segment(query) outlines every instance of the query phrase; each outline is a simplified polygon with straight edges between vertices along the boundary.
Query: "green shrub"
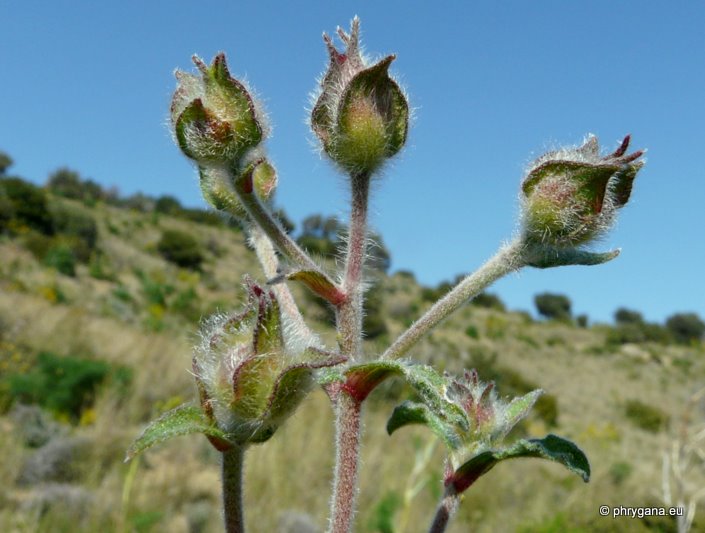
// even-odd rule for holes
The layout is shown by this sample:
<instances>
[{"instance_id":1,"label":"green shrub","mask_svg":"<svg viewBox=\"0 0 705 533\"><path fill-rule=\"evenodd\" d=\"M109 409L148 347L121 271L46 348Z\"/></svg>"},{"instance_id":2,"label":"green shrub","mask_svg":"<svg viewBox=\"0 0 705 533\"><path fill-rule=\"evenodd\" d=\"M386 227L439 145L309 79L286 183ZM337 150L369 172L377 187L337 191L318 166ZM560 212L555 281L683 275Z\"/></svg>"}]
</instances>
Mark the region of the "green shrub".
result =
<instances>
[{"instance_id":1,"label":"green shrub","mask_svg":"<svg viewBox=\"0 0 705 533\"><path fill-rule=\"evenodd\" d=\"M181 267L195 270L199 270L203 261L203 256L197 241L194 237L187 233L175 230L165 230L160 240L157 245L157 249L164 259Z\"/></svg>"},{"instance_id":2,"label":"green shrub","mask_svg":"<svg viewBox=\"0 0 705 533\"><path fill-rule=\"evenodd\" d=\"M141 286L147 305L158 305L162 307L166 307L168 297L174 293L175 289L172 285L155 278L141 271L137 270L135 273L141 282Z\"/></svg>"},{"instance_id":3,"label":"green shrub","mask_svg":"<svg viewBox=\"0 0 705 533\"><path fill-rule=\"evenodd\" d=\"M588 315L584 314L581 314L576 317L576 324L581 328L587 328L589 325L589 319Z\"/></svg>"},{"instance_id":4,"label":"green shrub","mask_svg":"<svg viewBox=\"0 0 705 533\"><path fill-rule=\"evenodd\" d=\"M606 340L608 345L617 345L631 343L656 342L666 344L671 340L671 336L668 330L659 324L635 321L631 322L620 322L614 327L608 330Z\"/></svg>"},{"instance_id":5,"label":"green shrub","mask_svg":"<svg viewBox=\"0 0 705 533\"><path fill-rule=\"evenodd\" d=\"M571 300L566 296L561 294L543 293L535 296L534 298L534 302L540 315L549 319L564 320L571 320Z\"/></svg>"},{"instance_id":6,"label":"green shrub","mask_svg":"<svg viewBox=\"0 0 705 533\"><path fill-rule=\"evenodd\" d=\"M495 340L499 340L505 337L508 328L508 324L506 320L500 316L491 315L486 318L485 323L485 332L488 338Z\"/></svg>"},{"instance_id":7,"label":"green shrub","mask_svg":"<svg viewBox=\"0 0 705 533\"><path fill-rule=\"evenodd\" d=\"M14 214L13 205L10 199L7 195L2 187L0 187L0 234L7 232L10 229L11 225L10 223L12 219Z\"/></svg>"},{"instance_id":8,"label":"green shrub","mask_svg":"<svg viewBox=\"0 0 705 533\"><path fill-rule=\"evenodd\" d=\"M647 404L638 400L628 400L625 405L625 415L634 425L646 431L657 433L665 427L669 419L668 415L660 409Z\"/></svg>"},{"instance_id":9,"label":"green shrub","mask_svg":"<svg viewBox=\"0 0 705 533\"><path fill-rule=\"evenodd\" d=\"M324 257L331 258L335 257L338 250L337 241L333 241L312 235L303 235L297 239L298 244L307 251L312 254Z\"/></svg>"},{"instance_id":10,"label":"green shrub","mask_svg":"<svg viewBox=\"0 0 705 533\"><path fill-rule=\"evenodd\" d=\"M8 168L12 166L14 162L12 158L8 154L4 152L0 152L0 175L4 175Z\"/></svg>"},{"instance_id":11,"label":"green shrub","mask_svg":"<svg viewBox=\"0 0 705 533\"><path fill-rule=\"evenodd\" d=\"M702 340L705 329L705 324L696 313L678 313L669 317L666 322L666 327L673 337L677 342L687 344L696 341Z\"/></svg>"},{"instance_id":12,"label":"green shrub","mask_svg":"<svg viewBox=\"0 0 705 533\"><path fill-rule=\"evenodd\" d=\"M154 208L156 212L171 215L176 215L182 210L182 206L178 199L172 196L166 195L158 197L155 203Z\"/></svg>"},{"instance_id":13,"label":"green shrub","mask_svg":"<svg viewBox=\"0 0 705 533\"><path fill-rule=\"evenodd\" d=\"M111 268L108 257L102 253L98 252L92 255L89 262L89 275L95 279L110 281L115 281L115 274Z\"/></svg>"},{"instance_id":14,"label":"green shrub","mask_svg":"<svg viewBox=\"0 0 705 533\"><path fill-rule=\"evenodd\" d=\"M617 324L643 324L644 322L643 317L641 313L637 311L624 308L620 308L615 311L614 315L614 319Z\"/></svg>"},{"instance_id":15,"label":"green shrub","mask_svg":"<svg viewBox=\"0 0 705 533\"><path fill-rule=\"evenodd\" d=\"M43 261L46 266L52 267L62 274L73 277L75 274L76 258L73 251L70 246L60 243L52 245L47 251Z\"/></svg>"},{"instance_id":16,"label":"green shrub","mask_svg":"<svg viewBox=\"0 0 705 533\"><path fill-rule=\"evenodd\" d=\"M465 334L470 338L474 339L478 339L479 337L479 332L477 328L473 325L469 325L465 330Z\"/></svg>"},{"instance_id":17,"label":"green shrub","mask_svg":"<svg viewBox=\"0 0 705 533\"><path fill-rule=\"evenodd\" d=\"M47 235L51 235L54 231L52 219L48 211L46 193L42 189L19 178L1 178L0 183L0 195L5 198L11 207L12 217L19 225L23 225Z\"/></svg>"},{"instance_id":18,"label":"green shrub","mask_svg":"<svg viewBox=\"0 0 705 533\"><path fill-rule=\"evenodd\" d=\"M81 201L92 206L97 201L105 199L107 194L99 184L91 180L83 180L78 172L72 170L64 167L56 170L49 177L47 184L47 188L56 195Z\"/></svg>"},{"instance_id":19,"label":"green shrub","mask_svg":"<svg viewBox=\"0 0 705 533\"><path fill-rule=\"evenodd\" d=\"M179 314L191 322L197 323L201 318L201 311L198 305L199 301L197 293L193 287L188 287L188 288L175 294L170 306L171 310Z\"/></svg>"},{"instance_id":20,"label":"green shrub","mask_svg":"<svg viewBox=\"0 0 705 533\"><path fill-rule=\"evenodd\" d=\"M30 231L24 235L21 241L24 247L39 261L43 261L54 242L52 238L36 231Z\"/></svg>"},{"instance_id":21,"label":"green shrub","mask_svg":"<svg viewBox=\"0 0 705 533\"><path fill-rule=\"evenodd\" d=\"M387 333L388 331L385 319L383 313L383 297L381 288L377 286L373 286L368 290L364 304L363 329L368 339L374 339Z\"/></svg>"},{"instance_id":22,"label":"green shrub","mask_svg":"<svg viewBox=\"0 0 705 533\"><path fill-rule=\"evenodd\" d=\"M55 231L65 237L65 241L72 249L77 260L83 263L87 263L96 247L98 236L97 226L93 217L87 214L61 207L53 210L52 215L53 223Z\"/></svg>"},{"instance_id":23,"label":"green shrub","mask_svg":"<svg viewBox=\"0 0 705 533\"><path fill-rule=\"evenodd\" d=\"M373 510L368 525L368 531L378 533L395 533L395 516L398 511L403 505L403 501L400 495L395 491L389 491L378 503Z\"/></svg>"},{"instance_id":24,"label":"green shrub","mask_svg":"<svg viewBox=\"0 0 705 533\"><path fill-rule=\"evenodd\" d=\"M494 294L490 293L482 292L472 299L470 303L475 306L504 312L506 310L506 306L498 296Z\"/></svg>"},{"instance_id":25,"label":"green shrub","mask_svg":"<svg viewBox=\"0 0 705 533\"><path fill-rule=\"evenodd\" d=\"M620 461L612 464L609 470L609 474L613 484L618 486L622 485L631 474L633 472L633 468L631 464L623 461Z\"/></svg>"},{"instance_id":26,"label":"green shrub","mask_svg":"<svg viewBox=\"0 0 705 533\"><path fill-rule=\"evenodd\" d=\"M545 393L540 396L534 406L533 413L546 423L550 427L556 427L558 423L558 413L559 415L558 401L556 395Z\"/></svg>"},{"instance_id":27,"label":"green shrub","mask_svg":"<svg viewBox=\"0 0 705 533\"><path fill-rule=\"evenodd\" d=\"M119 388L127 388L131 380L131 372L125 367L115 368L105 362L74 357L61 357L49 352L41 352L37 357L36 363L30 371L23 374L11 374L1 379L7 384L4 388L12 401L37 404L50 410L58 415L64 415L76 422L80 417L82 410L90 406L95 399L98 387L111 377Z\"/></svg>"}]
</instances>

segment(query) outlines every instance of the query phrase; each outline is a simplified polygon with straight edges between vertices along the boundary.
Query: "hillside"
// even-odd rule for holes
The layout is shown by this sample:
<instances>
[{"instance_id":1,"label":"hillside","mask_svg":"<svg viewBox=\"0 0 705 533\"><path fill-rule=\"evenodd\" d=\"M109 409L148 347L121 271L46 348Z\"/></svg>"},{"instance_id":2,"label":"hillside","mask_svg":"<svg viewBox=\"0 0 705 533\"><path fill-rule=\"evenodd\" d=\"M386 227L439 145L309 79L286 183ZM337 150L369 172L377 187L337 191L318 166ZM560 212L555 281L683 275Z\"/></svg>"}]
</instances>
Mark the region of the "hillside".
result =
<instances>
[{"instance_id":1,"label":"hillside","mask_svg":"<svg viewBox=\"0 0 705 533\"><path fill-rule=\"evenodd\" d=\"M220 532L218 457L204 438L180 438L124 465L124 450L146 422L167 409L196 397L189 362L200 319L215 311L237 309L246 272L264 282L253 252L247 248L242 230L208 215L148 202L130 205L100 198L74 199L27 187L26 213L0 194L0 475L7 487L0 495L0 531L93 532ZM483 379L495 379L500 395L519 394L540 387L547 392L520 431L535 437L554 431L577 442L590 458L594 474L588 486L556 466L535 461L500 466L468 492L452 531L586 532L591 531L676 531L669 519L600 518L598 506L663 506L663 457L682 430L682 419L690 396L705 384L705 349L701 340L679 345L665 337L624 338L613 325L576 326L572 321L534 321L527 313L504 311L490 298L464 308L437 328L410 356L449 371L476 367ZM247 520L252 531L277 531L284 522L307 521L324 528L332 458L332 414L325 395L317 390L268 444L251 449L246 475ZM392 381L375 390L367 409L359 531L413 532L425 529L441 489L443 450L423 428L405 429L388 438L384 426L393 406L411 393ZM437 290L420 287L409 272L390 275L374 270L368 326L375 332L365 345L368 354L379 352L430 305ZM332 346L336 335L327 323L330 312L299 286L292 288L313 328ZM705 485L705 469L693 467L681 476L686 494ZM702 402L691 409L689 424L702 426L705 416ZM699 512L692 530L705 531L705 514Z\"/></svg>"}]
</instances>

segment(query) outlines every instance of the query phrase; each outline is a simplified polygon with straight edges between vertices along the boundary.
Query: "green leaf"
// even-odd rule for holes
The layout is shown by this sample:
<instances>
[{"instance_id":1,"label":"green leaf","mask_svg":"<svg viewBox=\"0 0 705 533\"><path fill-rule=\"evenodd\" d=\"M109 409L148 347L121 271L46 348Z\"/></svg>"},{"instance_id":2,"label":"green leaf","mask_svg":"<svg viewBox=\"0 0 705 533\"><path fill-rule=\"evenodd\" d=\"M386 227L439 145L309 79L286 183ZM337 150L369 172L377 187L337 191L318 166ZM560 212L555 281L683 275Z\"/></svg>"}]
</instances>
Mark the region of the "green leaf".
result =
<instances>
[{"instance_id":1,"label":"green leaf","mask_svg":"<svg viewBox=\"0 0 705 533\"><path fill-rule=\"evenodd\" d=\"M495 466L498 462L508 459L523 457L537 457L560 463L574 473L580 476L586 483L590 479L590 468L588 460L584 453L572 441L550 434L542 439L523 439L508 448L500 450L490 450L477 455L458 468L447 483L452 483L457 492L461 493L474 483L477 479Z\"/></svg>"},{"instance_id":2,"label":"green leaf","mask_svg":"<svg viewBox=\"0 0 705 533\"><path fill-rule=\"evenodd\" d=\"M538 268L548 268L567 265L581 265L590 266L605 263L617 257L621 253L619 249L614 250L602 253L598 253L572 248L562 248L540 245L532 245L526 252L526 265Z\"/></svg>"},{"instance_id":3,"label":"green leaf","mask_svg":"<svg viewBox=\"0 0 705 533\"><path fill-rule=\"evenodd\" d=\"M126 461L131 459L154 445L162 443L174 437L196 433L201 433L207 436L224 441L229 442L227 434L211 423L199 407L185 404L167 412L151 423L133 443L127 450Z\"/></svg>"},{"instance_id":4,"label":"green leaf","mask_svg":"<svg viewBox=\"0 0 705 533\"><path fill-rule=\"evenodd\" d=\"M346 381L344 388L351 396L359 401L363 401L374 388L388 378L395 375L403 378L413 389L434 414L449 423L458 425L465 430L468 426L467 417L460 407L444 398L447 385L446 379L431 367L417 363L393 360L385 360L351 366L345 373Z\"/></svg>"},{"instance_id":5,"label":"green leaf","mask_svg":"<svg viewBox=\"0 0 705 533\"><path fill-rule=\"evenodd\" d=\"M462 443L454 425L443 420L437 416L424 404L409 401L408 400L395 408L387 424L387 432L390 435L400 428L412 424L421 424L425 425L435 434L452 450L458 449Z\"/></svg>"}]
</instances>

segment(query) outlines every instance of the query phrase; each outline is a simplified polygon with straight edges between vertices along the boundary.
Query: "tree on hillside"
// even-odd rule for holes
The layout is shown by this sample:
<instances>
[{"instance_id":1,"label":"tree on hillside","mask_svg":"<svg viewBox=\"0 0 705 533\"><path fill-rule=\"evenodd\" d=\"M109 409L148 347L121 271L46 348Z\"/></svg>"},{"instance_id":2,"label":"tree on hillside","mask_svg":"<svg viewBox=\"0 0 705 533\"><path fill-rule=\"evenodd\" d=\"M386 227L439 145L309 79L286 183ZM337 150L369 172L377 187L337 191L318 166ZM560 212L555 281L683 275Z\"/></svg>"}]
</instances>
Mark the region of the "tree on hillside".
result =
<instances>
[{"instance_id":1,"label":"tree on hillside","mask_svg":"<svg viewBox=\"0 0 705 533\"><path fill-rule=\"evenodd\" d=\"M616 310L614 314L614 319L616 323L620 325L631 324L635 324L639 325L644 323L643 315L640 312L622 307Z\"/></svg>"},{"instance_id":2,"label":"tree on hillside","mask_svg":"<svg viewBox=\"0 0 705 533\"><path fill-rule=\"evenodd\" d=\"M57 195L81 201L86 203L90 203L105 199L106 194L102 187L97 183L91 180L86 180L82 179L79 173L66 167L62 167L53 172L49 177L47 183L47 188L52 192Z\"/></svg>"},{"instance_id":3,"label":"tree on hillside","mask_svg":"<svg viewBox=\"0 0 705 533\"><path fill-rule=\"evenodd\" d=\"M547 319L566 320L571 320L571 300L566 296L561 294L543 293L535 296L534 300L538 313Z\"/></svg>"},{"instance_id":4,"label":"tree on hillside","mask_svg":"<svg viewBox=\"0 0 705 533\"><path fill-rule=\"evenodd\" d=\"M0 175L5 175L8 168L12 166L14 162L10 156L4 152L0 152Z\"/></svg>"},{"instance_id":5,"label":"tree on hillside","mask_svg":"<svg viewBox=\"0 0 705 533\"><path fill-rule=\"evenodd\" d=\"M174 230L165 230L160 240L157 245L157 249L164 259L181 267L195 270L199 270L204 259L198 243L195 238L191 235L182 231Z\"/></svg>"},{"instance_id":6,"label":"tree on hillside","mask_svg":"<svg viewBox=\"0 0 705 533\"><path fill-rule=\"evenodd\" d=\"M677 342L684 343L689 343L695 340L702 340L705 330L705 324L696 313L676 313L668 318L666 322L666 326Z\"/></svg>"}]
</instances>

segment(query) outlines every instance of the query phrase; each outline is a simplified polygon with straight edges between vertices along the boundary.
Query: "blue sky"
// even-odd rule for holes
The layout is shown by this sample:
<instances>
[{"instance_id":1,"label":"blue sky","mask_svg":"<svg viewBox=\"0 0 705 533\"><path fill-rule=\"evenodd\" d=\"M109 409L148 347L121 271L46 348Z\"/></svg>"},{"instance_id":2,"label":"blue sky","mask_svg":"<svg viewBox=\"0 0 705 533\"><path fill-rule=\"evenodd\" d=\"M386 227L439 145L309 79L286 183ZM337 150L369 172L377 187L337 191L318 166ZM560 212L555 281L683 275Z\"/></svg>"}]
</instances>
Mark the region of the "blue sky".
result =
<instances>
[{"instance_id":1,"label":"blue sky","mask_svg":"<svg viewBox=\"0 0 705 533\"><path fill-rule=\"evenodd\" d=\"M361 16L363 45L370 56L397 53L394 71L409 94L416 115L406 148L376 183L371 221L392 253L393 269L413 270L422 283L433 284L475 268L516 230L518 188L524 166L552 146L579 143L587 132L597 134L606 149L613 149L626 132L633 134L633 148L648 148L647 165L638 177L631 203L623 209L617 226L595 249L623 248L621 257L606 266L524 271L499 282L494 288L512 309L533 309L532 295L545 291L569 294L575 311L606 322L619 305L641 310L649 320L660 320L677 311L694 311L705 317L705 208L705 142L705 6L700 2L593 1L589 2L443 2L398 1L380 2L168 2L0 1L0 51L2 118L0 122L0 147L17 161L12 172L41 183L55 168L66 165L103 184L117 186L122 193L172 194L188 205L201 205L195 172L172 144L166 124L174 68L189 69L193 52L209 60L221 49L227 53L233 74L245 77L264 100L275 129L268 149L281 174L277 200L296 222L315 211L347 217L347 182L312 149L305 108L327 59L320 34L348 24L354 14Z\"/></svg>"}]
</instances>

